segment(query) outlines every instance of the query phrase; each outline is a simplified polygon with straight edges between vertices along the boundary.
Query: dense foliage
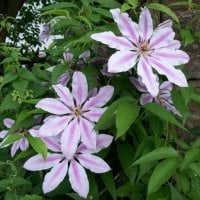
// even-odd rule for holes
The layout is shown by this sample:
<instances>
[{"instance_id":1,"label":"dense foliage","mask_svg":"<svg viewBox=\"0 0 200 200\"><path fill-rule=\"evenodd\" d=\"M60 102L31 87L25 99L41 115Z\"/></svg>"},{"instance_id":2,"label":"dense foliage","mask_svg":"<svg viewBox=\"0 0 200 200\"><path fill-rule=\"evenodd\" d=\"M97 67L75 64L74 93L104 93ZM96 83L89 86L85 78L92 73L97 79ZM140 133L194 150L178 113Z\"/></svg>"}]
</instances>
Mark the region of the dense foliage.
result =
<instances>
[{"instance_id":1,"label":"dense foliage","mask_svg":"<svg viewBox=\"0 0 200 200\"><path fill-rule=\"evenodd\" d=\"M4 43L0 44L2 61L0 85L1 140L0 163L0 198L8 200L16 199L25 200L83 199L106 200L114 199L159 200L180 200L187 199L200 200L200 141L195 126L190 131L186 126L187 120L193 117L189 110L189 101L200 102L200 96L188 82L184 70L184 66L189 60L189 55L179 48L194 43L199 36L199 32L192 33L180 25L178 17L171 9L163 4L148 2L141 4L136 0L128 0L124 3L120 1L110 0L76 0L53 3L40 9L40 17L45 23L38 39L38 43L47 43L51 37L53 42L38 54L38 58L32 61L30 53L21 55L24 49L10 46ZM168 20L160 24L157 15L158 11L168 16ZM177 2L177 5L188 6L191 10L199 6L189 1L184 3ZM10 28L5 19L1 24L0 28ZM175 37L175 32L180 32L180 35ZM29 38L30 31L24 34ZM182 38L181 43L177 38Z\"/></svg>"}]
</instances>

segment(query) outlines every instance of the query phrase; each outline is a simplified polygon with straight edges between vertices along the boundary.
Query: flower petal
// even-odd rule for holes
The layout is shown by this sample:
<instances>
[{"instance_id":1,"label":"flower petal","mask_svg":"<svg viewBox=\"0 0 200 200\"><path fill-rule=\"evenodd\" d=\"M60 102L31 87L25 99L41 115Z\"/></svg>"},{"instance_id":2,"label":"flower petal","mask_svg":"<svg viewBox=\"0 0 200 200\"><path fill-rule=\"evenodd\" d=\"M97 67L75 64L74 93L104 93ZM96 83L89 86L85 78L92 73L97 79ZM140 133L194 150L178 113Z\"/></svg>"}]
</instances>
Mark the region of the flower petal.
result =
<instances>
[{"instance_id":1,"label":"flower petal","mask_svg":"<svg viewBox=\"0 0 200 200\"><path fill-rule=\"evenodd\" d=\"M102 159L99 157L89 154L79 154L77 157L77 158L81 164L82 165L86 168L95 173L104 173L109 171L110 170L111 170L107 163Z\"/></svg>"},{"instance_id":2,"label":"flower petal","mask_svg":"<svg viewBox=\"0 0 200 200\"><path fill-rule=\"evenodd\" d=\"M106 31L108 32L96 33L91 35L91 38L102 43L107 45L112 48L114 48L118 50L130 50L134 49L134 48L133 44L126 39L127 38L117 36L112 32L110 31Z\"/></svg>"},{"instance_id":3,"label":"flower petal","mask_svg":"<svg viewBox=\"0 0 200 200\"><path fill-rule=\"evenodd\" d=\"M170 43L172 42L175 35L174 31L170 28L163 28L165 29L160 29L154 32L153 35L150 40L150 44L151 48L156 49L163 47L165 47Z\"/></svg>"},{"instance_id":4,"label":"flower petal","mask_svg":"<svg viewBox=\"0 0 200 200\"><path fill-rule=\"evenodd\" d=\"M43 140L49 150L51 150L55 152L60 152L61 150L60 144L58 143L54 137L42 137L41 139Z\"/></svg>"},{"instance_id":5,"label":"flower petal","mask_svg":"<svg viewBox=\"0 0 200 200\"><path fill-rule=\"evenodd\" d=\"M25 138L23 138L19 140L20 146L21 151L24 151L28 149L29 145L29 143L27 139Z\"/></svg>"},{"instance_id":6,"label":"flower petal","mask_svg":"<svg viewBox=\"0 0 200 200\"><path fill-rule=\"evenodd\" d=\"M165 100L164 105L167 109L168 110L177 115L180 117L182 117L182 116L178 110L172 105L166 101Z\"/></svg>"},{"instance_id":7,"label":"flower petal","mask_svg":"<svg viewBox=\"0 0 200 200\"><path fill-rule=\"evenodd\" d=\"M72 80L72 94L74 98L76 101L76 105L79 106L86 100L88 93L88 86L87 81L85 75L81 72L74 72Z\"/></svg>"},{"instance_id":8,"label":"flower petal","mask_svg":"<svg viewBox=\"0 0 200 200\"><path fill-rule=\"evenodd\" d=\"M11 149L11 157L14 157L16 153L20 146L20 142L18 141L17 141L13 143Z\"/></svg>"},{"instance_id":9,"label":"flower petal","mask_svg":"<svg viewBox=\"0 0 200 200\"><path fill-rule=\"evenodd\" d=\"M159 74L161 74L167 76L168 80L173 83L181 87L186 87L188 86L187 81L185 76L181 70L175 68L169 64L162 63L158 60L151 57L151 59L149 56L148 60L153 68L155 68Z\"/></svg>"},{"instance_id":10,"label":"flower petal","mask_svg":"<svg viewBox=\"0 0 200 200\"><path fill-rule=\"evenodd\" d=\"M138 29L138 25L134 22L131 19L128 15L127 13L121 13L120 9L116 8L117 9L111 9L110 11L112 15L114 20L117 24L120 31L125 38L127 38L135 44L139 43L138 42L139 36Z\"/></svg>"},{"instance_id":11,"label":"flower petal","mask_svg":"<svg viewBox=\"0 0 200 200\"><path fill-rule=\"evenodd\" d=\"M171 92L169 91L171 91L173 87L172 83L168 81L164 81L160 86L160 90L162 90L161 93Z\"/></svg>"},{"instance_id":12,"label":"flower petal","mask_svg":"<svg viewBox=\"0 0 200 200\"><path fill-rule=\"evenodd\" d=\"M181 45L181 43L177 40L173 40L171 41L164 47L170 49L175 49L173 50L178 49L179 49Z\"/></svg>"},{"instance_id":13,"label":"flower petal","mask_svg":"<svg viewBox=\"0 0 200 200\"><path fill-rule=\"evenodd\" d=\"M53 85L53 87L57 94L60 98L61 101L66 105L70 107L74 107L74 102L73 97L70 92L68 88L63 86L64 85L58 84L57 85Z\"/></svg>"},{"instance_id":14,"label":"flower petal","mask_svg":"<svg viewBox=\"0 0 200 200\"><path fill-rule=\"evenodd\" d=\"M68 126L64 132L62 133L61 138L61 149L63 153L66 157L66 158L70 160L74 155L77 149L78 144L80 139L80 132L79 125L77 119L75 119L71 122L70 122Z\"/></svg>"},{"instance_id":15,"label":"flower petal","mask_svg":"<svg viewBox=\"0 0 200 200\"><path fill-rule=\"evenodd\" d=\"M83 113L83 116L89 120L93 122L97 122L104 112L105 112L106 108L105 107L103 108L92 108L87 112Z\"/></svg>"},{"instance_id":16,"label":"flower petal","mask_svg":"<svg viewBox=\"0 0 200 200\"><path fill-rule=\"evenodd\" d=\"M4 125L8 128L11 128L12 126L15 122L15 121L9 118L5 118L3 121Z\"/></svg>"},{"instance_id":17,"label":"flower petal","mask_svg":"<svg viewBox=\"0 0 200 200\"><path fill-rule=\"evenodd\" d=\"M137 79L133 77L130 77L130 80L133 85L141 92L148 92L145 86L140 79Z\"/></svg>"},{"instance_id":18,"label":"flower petal","mask_svg":"<svg viewBox=\"0 0 200 200\"><path fill-rule=\"evenodd\" d=\"M6 130L4 130L0 132L0 138L3 138L7 135L8 131Z\"/></svg>"},{"instance_id":19,"label":"flower petal","mask_svg":"<svg viewBox=\"0 0 200 200\"><path fill-rule=\"evenodd\" d=\"M187 63L189 61L189 57L184 51L178 50L173 50L166 48L161 48L163 49L155 50L152 55L152 56L156 58L157 59L161 60L161 62L163 62L167 61L169 63L173 66L175 66Z\"/></svg>"},{"instance_id":20,"label":"flower petal","mask_svg":"<svg viewBox=\"0 0 200 200\"><path fill-rule=\"evenodd\" d=\"M55 117L51 118L44 123L39 130L39 135L43 137L53 136L57 135L63 131L66 127L69 121L71 120L71 116L63 116L61 117L57 116L53 116Z\"/></svg>"},{"instance_id":21,"label":"flower petal","mask_svg":"<svg viewBox=\"0 0 200 200\"><path fill-rule=\"evenodd\" d=\"M141 13L139 17L139 32L142 39L143 40L147 41L151 36L153 32L153 24L150 12L149 11L147 8L143 8Z\"/></svg>"},{"instance_id":22,"label":"flower petal","mask_svg":"<svg viewBox=\"0 0 200 200\"><path fill-rule=\"evenodd\" d=\"M172 20L168 19L169 20L166 20L158 25L156 29L153 31L157 31L157 29L171 28L172 26Z\"/></svg>"},{"instance_id":23,"label":"flower petal","mask_svg":"<svg viewBox=\"0 0 200 200\"><path fill-rule=\"evenodd\" d=\"M41 100L36 104L36 106L34 107L39 108L53 114L61 115L64 114L71 112L70 111L65 105L58 100L56 99L50 98L46 98Z\"/></svg>"},{"instance_id":24,"label":"flower petal","mask_svg":"<svg viewBox=\"0 0 200 200\"><path fill-rule=\"evenodd\" d=\"M108 61L108 72L113 73L123 72L127 71L132 68L133 68L136 63L137 55L137 53L131 51L126 50L122 51L118 51L111 56Z\"/></svg>"},{"instance_id":25,"label":"flower petal","mask_svg":"<svg viewBox=\"0 0 200 200\"><path fill-rule=\"evenodd\" d=\"M84 169L79 163L74 160L72 160L70 164L69 171L69 181L71 185L73 190L78 193L81 197L86 198L88 198L87 197L89 190L89 182L86 173Z\"/></svg>"},{"instance_id":26,"label":"flower petal","mask_svg":"<svg viewBox=\"0 0 200 200\"><path fill-rule=\"evenodd\" d=\"M111 86L110 85L102 87L101 87L97 95L93 97L92 97L87 101L86 102L83 107L84 110L88 110L88 109L90 110L91 108L100 107L104 106L111 98L113 94L114 90L115 89Z\"/></svg>"},{"instance_id":27,"label":"flower petal","mask_svg":"<svg viewBox=\"0 0 200 200\"><path fill-rule=\"evenodd\" d=\"M63 157L61 154L52 154L48 153L47 155L47 159L46 157L45 161L41 154L37 155L36 155L32 157L28 160L25 163L23 167L28 170L31 171L36 171L45 170L50 168L56 165Z\"/></svg>"},{"instance_id":28,"label":"flower petal","mask_svg":"<svg viewBox=\"0 0 200 200\"><path fill-rule=\"evenodd\" d=\"M95 151L96 153L102 150L103 149L108 147L112 143L113 137L113 136L105 134L97 134L96 141L96 151Z\"/></svg>"},{"instance_id":29,"label":"flower petal","mask_svg":"<svg viewBox=\"0 0 200 200\"><path fill-rule=\"evenodd\" d=\"M139 62L137 68L138 75L142 78L142 82L146 87L149 93L154 97L158 95L159 89L159 83L158 83L156 75L154 74L151 67L146 61L143 57L141 57Z\"/></svg>"},{"instance_id":30,"label":"flower petal","mask_svg":"<svg viewBox=\"0 0 200 200\"><path fill-rule=\"evenodd\" d=\"M87 146L89 148L95 149L96 147L96 134L93 130L94 125L90 122L87 120L83 118L81 118L79 122L80 133L81 135L81 140L85 146Z\"/></svg>"},{"instance_id":31,"label":"flower petal","mask_svg":"<svg viewBox=\"0 0 200 200\"><path fill-rule=\"evenodd\" d=\"M153 101L153 96L150 94L143 94L140 98L140 104L143 105L144 105Z\"/></svg>"},{"instance_id":32,"label":"flower petal","mask_svg":"<svg viewBox=\"0 0 200 200\"><path fill-rule=\"evenodd\" d=\"M43 192L46 193L53 191L63 180L65 177L67 173L68 167L68 162L69 161L65 160L60 163L58 163L45 175L43 184L42 189L43 187Z\"/></svg>"}]
</instances>

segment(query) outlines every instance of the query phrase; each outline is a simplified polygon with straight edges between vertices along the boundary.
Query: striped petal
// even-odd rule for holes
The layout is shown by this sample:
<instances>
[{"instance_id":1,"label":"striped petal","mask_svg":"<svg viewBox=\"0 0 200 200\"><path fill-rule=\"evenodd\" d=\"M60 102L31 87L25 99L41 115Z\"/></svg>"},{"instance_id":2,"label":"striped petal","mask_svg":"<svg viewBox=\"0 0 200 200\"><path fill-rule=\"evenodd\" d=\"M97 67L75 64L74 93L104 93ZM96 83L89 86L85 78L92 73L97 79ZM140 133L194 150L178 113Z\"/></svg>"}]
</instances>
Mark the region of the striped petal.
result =
<instances>
[{"instance_id":1,"label":"striped petal","mask_svg":"<svg viewBox=\"0 0 200 200\"><path fill-rule=\"evenodd\" d=\"M111 170L107 163L102 159L99 157L89 154L81 154L77 156L77 158L81 164L83 166L91 171L95 173L103 173L107 172Z\"/></svg>"},{"instance_id":2,"label":"striped petal","mask_svg":"<svg viewBox=\"0 0 200 200\"><path fill-rule=\"evenodd\" d=\"M59 161L64 157L60 154L52 154L49 153L48 152L47 157L45 160L41 154L37 155L36 155L32 157L28 160L25 163L23 167L28 170L31 171L36 171L45 170L51 168L57 164L59 163Z\"/></svg>"},{"instance_id":3,"label":"striped petal","mask_svg":"<svg viewBox=\"0 0 200 200\"><path fill-rule=\"evenodd\" d=\"M89 120L93 122L97 122L104 112L105 112L106 108L93 108L91 109L87 112L83 113L83 116Z\"/></svg>"},{"instance_id":4,"label":"striped petal","mask_svg":"<svg viewBox=\"0 0 200 200\"><path fill-rule=\"evenodd\" d=\"M96 153L102 150L103 149L108 147L112 143L113 137L113 136L105 134L97 134L96 141Z\"/></svg>"},{"instance_id":5,"label":"striped petal","mask_svg":"<svg viewBox=\"0 0 200 200\"><path fill-rule=\"evenodd\" d=\"M69 161L65 160L60 163L58 163L45 175L43 184L42 189L43 187L43 192L46 193L53 191L63 180L65 177L67 173L68 167L68 162Z\"/></svg>"},{"instance_id":6,"label":"striped petal","mask_svg":"<svg viewBox=\"0 0 200 200\"><path fill-rule=\"evenodd\" d=\"M173 41L175 35L174 31L170 28L163 28L165 29L160 29L154 32L150 40L150 44L151 48L156 49L165 47L170 43Z\"/></svg>"},{"instance_id":7,"label":"striped petal","mask_svg":"<svg viewBox=\"0 0 200 200\"><path fill-rule=\"evenodd\" d=\"M161 48L163 49L155 50L152 54L152 56L156 58L157 59L162 60L160 61L165 63L165 61L166 61L172 65L173 66L175 66L187 63L189 60L189 56L183 51L179 50L175 50L166 48Z\"/></svg>"},{"instance_id":8,"label":"striped petal","mask_svg":"<svg viewBox=\"0 0 200 200\"><path fill-rule=\"evenodd\" d=\"M49 150L51 150L55 152L60 152L61 150L60 144L58 143L54 137L42 137L41 139L43 140Z\"/></svg>"},{"instance_id":9,"label":"striped petal","mask_svg":"<svg viewBox=\"0 0 200 200\"><path fill-rule=\"evenodd\" d=\"M96 33L91 35L91 38L102 43L107 45L112 48L114 48L118 50L130 50L134 49L134 48L133 44L126 39L127 38L117 36L112 32L110 31L106 31L108 32Z\"/></svg>"},{"instance_id":10,"label":"striped petal","mask_svg":"<svg viewBox=\"0 0 200 200\"><path fill-rule=\"evenodd\" d=\"M70 112L70 110L62 103L58 100L56 99L50 98L46 98L41 100L36 104L36 106L34 107L39 108L53 114L60 115L65 114Z\"/></svg>"},{"instance_id":11,"label":"striped petal","mask_svg":"<svg viewBox=\"0 0 200 200\"><path fill-rule=\"evenodd\" d=\"M62 133L61 140L61 149L63 153L66 157L66 158L70 160L74 155L77 149L78 144L80 140L80 132L79 125L77 119L74 119L68 126L64 132Z\"/></svg>"},{"instance_id":12,"label":"striped petal","mask_svg":"<svg viewBox=\"0 0 200 200\"><path fill-rule=\"evenodd\" d=\"M56 116L52 118L51 118L44 123L39 130L39 135L43 137L53 136L57 135L63 131L66 127L68 123L71 119L71 117L70 116L66 116L58 117L60 116Z\"/></svg>"},{"instance_id":13,"label":"striped petal","mask_svg":"<svg viewBox=\"0 0 200 200\"><path fill-rule=\"evenodd\" d=\"M142 82L146 87L149 93L154 97L158 95L159 89L159 83L158 83L156 75L154 74L151 67L146 61L147 60L142 57L141 57L139 62L137 68L138 75L142 78Z\"/></svg>"},{"instance_id":14,"label":"striped petal","mask_svg":"<svg viewBox=\"0 0 200 200\"><path fill-rule=\"evenodd\" d=\"M3 138L7 135L8 131L6 130L4 130L0 132L0 138Z\"/></svg>"},{"instance_id":15,"label":"striped petal","mask_svg":"<svg viewBox=\"0 0 200 200\"><path fill-rule=\"evenodd\" d=\"M142 40L146 41L152 36L153 30L153 24L150 12L149 11L147 8L143 8L139 18L139 32L142 39Z\"/></svg>"},{"instance_id":16,"label":"striped petal","mask_svg":"<svg viewBox=\"0 0 200 200\"><path fill-rule=\"evenodd\" d=\"M27 139L25 138L23 138L19 140L20 146L21 151L24 151L28 149L29 145L29 143Z\"/></svg>"},{"instance_id":17,"label":"striped petal","mask_svg":"<svg viewBox=\"0 0 200 200\"><path fill-rule=\"evenodd\" d=\"M111 9L110 11L112 15L114 20L117 24L120 31L125 38L127 38L135 44L139 43L138 42L139 36L138 29L138 25L134 22L131 19L128 15L127 13L121 13L120 9L116 8L117 9Z\"/></svg>"},{"instance_id":18,"label":"striped petal","mask_svg":"<svg viewBox=\"0 0 200 200\"><path fill-rule=\"evenodd\" d=\"M131 77L130 76L130 80L133 85L141 92L147 92L147 90L144 84L142 84L141 80Z\"/></svg>"},{"instance_id":19,"label":"striped petal","mask_svg":"<svg viewBox=\"0 0 200 200\"><path fill-rule=\"evenodd\" d=\"M86 99L88 94L88 86L87 81L85 75L81 72L74 72L72 80L72 94L74 98L76 101L76 105L78 106L82 104Z\"/></svg>"},{"instance_id":20,"label":"striped petal","mask_svg":"<svg viewBox=\"0 0 200 200\"><path fill-rule=\"evenodd\" d=\"M101 87L97 95L93 97L92 97L87 101L86 102L83 107L84 110L93 109L91 108L101 107L105 105L111 98L113 94L114 90L115 89L111 86L110 85L102 87Z\"/></svg>"},{"instance_id":21,"label":"striped petal","mask_svg":"<svg viewBox=\"0 0 200 200\"><path fill-rule=\"evenodd\" d=\"M61 101L66 105L70 107L74 107L74 103L73 98L68 88L63 86L64 85L58 84L56 85L53 86L53 87L57 94L60 98Z\"/></svg>"},{"instance_id":22,"label":"striped petal","mask_svg":"<svg viewBox=\"0 0 200 200\"><path fill-rule=\"evenodd\" d=\"M153 96L150 94L143 94L140 98L140 104L143 105L144 105L153 101Z\"/></svg>"},{"instance_id":23,"label":"striped petal","mask_svg":"<svg viewBox=\"0 0 200 200\"><path fill-rule=\"evenodd\" d=\"M15 142L14 142L11 148L11 157L14 157L17 151L20 147L20 143L21 142L17 141Z\"/></svg>"},{"instance_id":24,"label":"striped petal","mask_svg":"<svg viewBox=\"0 0 200 200\"><path fill-rule=\"evenodd\" d=\"M87 197L89 190L89 182L86 173L84 169L79 163L74 160L72 160L70 164L69 171L69 181L71 185L73 190L78 193L81 197L86 198L88 198Z\"/></svg>"},{"instance_id":25,"label":"striped petal","mask_svg":"<svg viewBox=\"0 0 200 200\"><path fill-rule=\"evenodd\" d=\"M136 63L137 55L137 53L132 51L125 50L123 51L118 51L111 56L108 61L108 72L113 73L123 72L127 71L132 68L133 68Z\"/></svg>"},{"instance_id":26,"label":"striped petal","mask_svg":"<svg viewBox=\"0 0 200 200\"><path fill-rule=\"evenodd\" d=\"M170 92L171 91L173 87L172 83L168 81L164 81L160 86L160 90L164 90L162 91L160 92L162 93Z\"/></svg>"},{"instance_id":27,"label":"striped petal","mask_svg":"<svg viewBox=\"0 0 200 200\"><path fill-rule=\"evenodd\" d=\"M167 76L168 80L173 83L181 87L186 87L188 86L187 81L185 76L181 70L175 68L169 64L168 64L161 62L158 60L151 57L148 58L148 59L152 67L156 69L158 73L163 75Z\"/></svg>"},{"instance_id":28,"label":"striped petal","mask_svg":"<svg viewBox=\"0 0 200 200\"><path fill-rule=\"evenodd\" d=\"M3 123L7 128L11 128L12 126L15 122L15 121L9 118L5 118L3 121Z\"/></svg>"},{"instance_id":29,"label":"striped petal","mask_svg":"<svg viewBox=\"0 0 200 200\"><path fill-rule=\"evenodd\" d=\"M90 122L87 120L83 118L81 118L79 122L79 126L81 135L81 140L85 146L87 146L89 148L95 149L96 147L96 134L93 130L94 125Z\"/></svg>"}]
</instances>

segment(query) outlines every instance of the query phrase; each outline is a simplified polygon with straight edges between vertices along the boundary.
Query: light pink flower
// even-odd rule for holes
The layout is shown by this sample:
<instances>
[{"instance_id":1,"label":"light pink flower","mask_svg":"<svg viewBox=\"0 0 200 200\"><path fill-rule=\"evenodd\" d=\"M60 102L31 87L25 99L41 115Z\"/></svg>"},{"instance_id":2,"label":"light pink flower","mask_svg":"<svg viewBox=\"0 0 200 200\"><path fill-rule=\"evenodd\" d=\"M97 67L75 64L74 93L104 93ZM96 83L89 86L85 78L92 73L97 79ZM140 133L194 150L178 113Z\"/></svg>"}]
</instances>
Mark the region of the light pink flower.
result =
<instances>
[{"instance_id":1,"label":"light pink flower","mask_svg":"<svg viewBox=\"0 0 200 200\"><path fill-rule=\"evenodd\" d=\"M145 86L141 81L140 79L130 78L131 81L138 90L143 93L140 98L140 104L143 105L144 105L153 101L153 99L156 103L160 104L170 111L179 116L182 117L182 116L178 110L173 106L173 102L171 97L172 85L169 81L166 81L161 84L159 88L159 92L157 96L155 97L152 96L148 91Z\"/></svg>"},{"instance_id":2,"label":"light pink flower","mask_svg":"<svg viewBox=\"0 0 200 200\"><path fill-rule=\"evenodd\" d=\"M189 59L188 55L184 52L178 49L180 46L180 42L174 39L175 34L171 26L172 23L169 20L161 24L153 31L153 25L151 15L147 8L143 8L139 18L139 24L133 22L127 13L121 13L119 8L115 9L111 9L110 11L112 14L114 20L117 24L120 31L123 37L116 36L113 32L109 31L105 32L92 34L91 38L109 46L109 47L117 49L117 52L110 57L108 61L108 72L115 73L127 71L132 68L137 64L137 71L138 75L142 78L142 82L146 87L153 97L157 96L159 89L159 85L156 80L156 76L153 72L153 68L160 74L166 76L170 82L174 83L181 87L185 87L188 85L185 76L181 70L174 67L175 66L187 63Z\"/></svg>"},{"instance_id":3,"label":"light pink flower","mask_svg":"<svg viewBox=\"0 0 200 200\"><path fill-rule=\"evenodd\" d=\"M93 130L95 121L96 123L106 108L102 106L104 106L111 98L114 90L112 86L108 86L102 87L96 95L91 97L88 93L88 87L86 78L84 74L80 72L74 72L72 80L72 91L70 94L69 88L65 87L60 84L54 85L53 87L59 98L46 98L39 101L35 107L40 108L52 114L50 118L44 122L39 131L40 136L46 137L61 134L61 146L66 145L68 146L68 150L66 154L69 160L71 159L75 152L78 144L80 140L89 148L96 148L96 134Z\"/></svg>"},{"instance_id":4,"label":"light pink flower","mask_svg":"<svg viewBox=\"0 0 200 200\"><path fill-rule=\"evenodd\" d=\"M45 161L41 155L37 155L32 157L24 164L24 168L31 171L38 171L53 168L45 175L43 185L43 192L46 193L50 192L56 188L63 180L68 173L69 177L69 181L74 191L78 193L82 197L86 198L88 194L89 190L89 182L84 168L88 169L95 173L104 173L110 170L110 168L106 162L102 159L92 154L98 152L104 148L108 147L112 141L112 136L104 134L98 134L97 137L97 141L96 150L88 149L85 145L81 144L78 147L78 148L71 158L72 159L68 159L67 153L69 144L65 140L65 145L64 147L54 140L54 146L58 147L56 152L60 153L48 153L46 160Z\"/></svg>"},{"instance_id":5,"label":"light pink flower","mask_svg":"<svg viewBox=\"0 0 200 200\"><path fill-rule=\"evenodd\" d=\"M21 149L19 150L23 151L27 150L29 146L29 142L28 141L24 135L24 131L20 129L18 131L13 134L19 134L23 136L22 138L12 143L11 152L11 157L14 157L18 149ZM15 121L9 118L7 118L3 120L4 125L8 128L11 128L15 122ZM4 130L0 132L0 138L4 138L4 140L0 143L3 144L3 143L7 138L7 136L8 130Z\"/></svg>"},{"instance_id":6,"label":"light pink flower","mask_svg":"<svg viewBox=\"0 0 200 200\"><path fill-rule=\"evenodd\" d=\"M51 28L50 25L46 24L45 24L43 25L42 26L42 31L39 36L39 40L42 42L46 42L45 41L47 42L49 40Z\"/></svg>"}]
</instances>

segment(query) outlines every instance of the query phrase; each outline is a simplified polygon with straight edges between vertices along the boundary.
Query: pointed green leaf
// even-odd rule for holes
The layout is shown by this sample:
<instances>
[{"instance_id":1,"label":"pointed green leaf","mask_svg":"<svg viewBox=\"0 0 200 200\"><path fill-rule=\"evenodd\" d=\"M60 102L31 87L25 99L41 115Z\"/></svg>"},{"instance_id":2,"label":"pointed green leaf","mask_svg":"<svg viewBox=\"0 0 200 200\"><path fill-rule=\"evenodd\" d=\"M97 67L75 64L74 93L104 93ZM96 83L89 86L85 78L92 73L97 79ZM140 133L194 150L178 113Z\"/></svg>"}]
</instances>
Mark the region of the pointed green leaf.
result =
<instances>
[{"instance_id":1,"label":"pointed green leaf","mask_svg":"<svg viewBox=\"0 0 200 200\"><path fill-rule=\"evenodd\" d=\"M169 157L177 157L178 155L178 153L174 148L170 147L162 147L158 148L154 150L153 151L148 153L140 158L134 162L134 165L139 164L147 163L150 162L155 161Z\"/></svg>"},{"instance_id":2,"label":"pointed green leaf","mask_svg":"<svg viewBox=\"0 0 200 200\"><path fill-rule=\"evenodd\" d=\"M5 138L1 144L1 147L12 143L16 141L21 139L23 136L24 135L16 134L12 134L10 135L9 135Z\"/></svg>"},{"instance_id":3,"label":"pointed green leaf","mask_svg":"<svg viewBox=\"0 0 200 200\"><path fill-rule=\"evenodd\" d=\"M135 104L130 102L125 102L127 103L123 103L118 106L116 114L116 120L117 134L117 138L123 135L127 132L131 125L137 117L139 113L140 107L136 105Z\"/></svg>"},{"instance_id":4,"label":"pointed green leaf","mask_svg":"<svg viewBox=\"0 0 200 200\"><path fill-rule=\"evenodd\" d=\"M29 142L32 147L37 153L42 154L42 155L44 158L45 159L47 155L47 148L44 142L38 137L33 137L29 134L26 135L26 136Z\"/></svg>"},{"instance_id":5,"label":"pointed green leaf","mask_svg":"<svg viewBox=\"0 0 200 200\"><path fill-rule=\"evenodd\" d=\"M178 159L176 158L167 158L167 159L159 163L154 170L149 180L148 187L148 195L157 191L162 185L168 181L170 177L174 174L175 170L178 168L179 164Z\"/></svg>"},{"instance_id":6,"label":"pointed green leaf","mask_svg":"<svg viewBox=\"0 0 200 200\"><path fill-rule=\"evenodd\" d=\"M186 130L184 126L176 119L172 113L167 110L167 109L160 105L155 103L150 103L144 106L148 111L149 111L155 115L159 117L165 121L173 124L185 130Z\"/></svg>"}]
</instances>

